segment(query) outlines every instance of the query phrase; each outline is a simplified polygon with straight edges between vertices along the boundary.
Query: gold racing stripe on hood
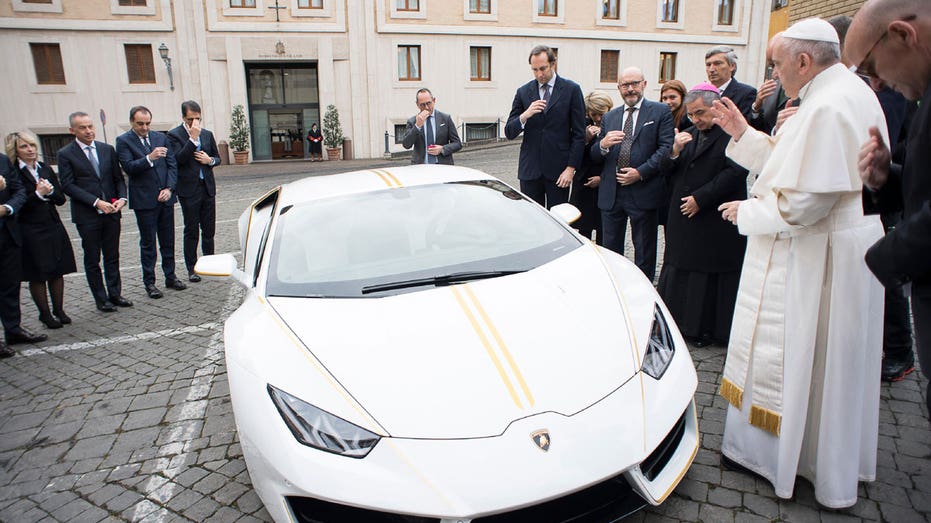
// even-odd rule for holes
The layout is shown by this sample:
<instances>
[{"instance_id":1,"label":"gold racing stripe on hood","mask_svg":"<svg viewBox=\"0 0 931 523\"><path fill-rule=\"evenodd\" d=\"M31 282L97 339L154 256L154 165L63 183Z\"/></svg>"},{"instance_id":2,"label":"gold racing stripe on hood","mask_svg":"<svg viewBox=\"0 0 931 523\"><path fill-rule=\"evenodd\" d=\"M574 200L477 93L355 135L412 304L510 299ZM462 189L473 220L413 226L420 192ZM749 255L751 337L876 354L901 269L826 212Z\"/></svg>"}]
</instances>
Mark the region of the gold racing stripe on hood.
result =
<instances>
[{"instance_id":1,"label":"gold racing stripe on hood","mask_svg":"<svg viewBox=\"0 0 931 523\"><path fill-rule=\"evenodd\" d=\"M402 188L403 186L399 180L392 174L386 170L382 169L373 169L370 171L375 174L390 188Z\"/></svg>"},{"instance_id":2,"label":"gold racing stripe on hood","mask_svg":"<svg viewBox=\"0 0 931 523\"><path fill-rule=\"evenodd\" d=\"M515 405L520 409L524 408L516 389L503 365L501 360L483 326L494 333L497 341L501 339L487 321L480 322L472 308L485 318L488 317L481 308L473 293L467 289L467 284L450 286L451 290L466 317L470 323L499 374ZM469 295L467 300L460 288L465 289ZM512 371L516 369L511 358ZM516 376L520 376L519 372L515 372ZM530 401L532 406L532 397Z\"/></svg>"},{"instance_id":3,"label":"gold racing stripe on hood","mask_svg":"<svg viewBox=\"0 0 931 523\"><path fill-rule=\"evenodd\" d=\"M469 285L463 285L463 288L482 318L482 319L488 327L500 350L503 354L520 386L531 407L535 404L534 398L515 361L491 319L477 298Z\"/></svg>"}]
</instances>

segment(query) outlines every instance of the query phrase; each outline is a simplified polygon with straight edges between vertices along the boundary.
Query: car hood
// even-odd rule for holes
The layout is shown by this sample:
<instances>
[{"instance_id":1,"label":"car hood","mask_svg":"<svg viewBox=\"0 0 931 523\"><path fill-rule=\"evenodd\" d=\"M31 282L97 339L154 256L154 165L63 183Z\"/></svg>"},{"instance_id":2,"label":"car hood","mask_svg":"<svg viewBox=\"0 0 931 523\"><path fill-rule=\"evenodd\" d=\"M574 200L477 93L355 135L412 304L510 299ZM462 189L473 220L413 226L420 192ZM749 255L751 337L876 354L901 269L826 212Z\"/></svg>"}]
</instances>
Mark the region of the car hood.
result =
<instances>
[{"instance_id":1,"label":"car hood","mask_svg":"<svg viewBox=\"0 0 931 523\"><path fill-rule=\"evenodd\" d=\"M615 281L595 247L586 245L552 262L525 273L379 298L339 299L269 298L269 303L328 371L394 438L468 438L501 435L512 421L546 411L569 416L599 401L633 376L639 368L639 356L632 350L624 305L652 308L656 296L646 281L618 282L624 296L615 291Z\"/></svg>"}]
</instances>

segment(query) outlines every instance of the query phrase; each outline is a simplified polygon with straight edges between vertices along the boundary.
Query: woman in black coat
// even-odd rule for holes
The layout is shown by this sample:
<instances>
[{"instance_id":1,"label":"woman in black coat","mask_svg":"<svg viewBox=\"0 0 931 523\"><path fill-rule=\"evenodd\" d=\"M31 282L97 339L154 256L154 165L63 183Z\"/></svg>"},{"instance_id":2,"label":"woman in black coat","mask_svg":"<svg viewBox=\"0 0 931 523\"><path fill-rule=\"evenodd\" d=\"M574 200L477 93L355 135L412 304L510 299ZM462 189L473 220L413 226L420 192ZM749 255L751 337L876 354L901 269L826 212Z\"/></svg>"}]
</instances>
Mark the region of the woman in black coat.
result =
<instances>
[{"instance_id":1,"label":"woman in black coat","mask_svg":"<svg viewBox=\"0 0 931 523\"><path fill-rule=\"evenodd\" d=\"M22 237L22 281L28 281L31 295L40 313L39 320L49 328L55 329L72 322L63 310L64 274L76 272L75 260L70 240L55 207L65 204L66 199L57 176L49 166L38 161L38 148L36 136L22 130L7 136L5 145L8 156L15 159L15 167L27 192L27 200L17 214ZM52 297L52 310L49 309L48 293Z\"/></svg>"},{"instance_id":2,"label":"woman in black coat","mask_svg":"<svg viewBox=\"0 0 931 523\"><path fill-rule=\"evenodd\" d=\"M722 202L747 199L747 171L729 159L724 152L731 138L712 122L711 103L721 98L716 92L692 90L686 97L684 102L694 125L689 131L677 133L670 156L661 161L661 168L669 181L671 192L666 226L664 262L658 285L658 290L684 336L699 347L714 343L726 345L729 335L747 237L740 235L734 225L722 219L717 209Z\"/></svg>"},{"instance_id":3,"label":"woman in black coat","mask_svg":"<svg viewBox=\"0 0 931 523\"><path fill-rule=\"evenodd\" d=\"M316 123L313 123L311 128L307 134L307 139L309 143L309 152L312 161L322 160L322 135Z\"/></svg>"},{"instance_id":4,"label":"woman in black coat","mask_svg":"<svg viewBox=\"0 0 931 523\"><path fill-rule=\"evenodd\" d=\"M601 222L601 212L597 205L598 186L600 182L600 166L593 167L590 158L589 150L597 137L602 135L601 118L614 106L611 98L602 92L594 91L585 96L584 100L586 115L585 150L582 159L582 165L576 170L572 185L569 202L578 208L581 213L581 217L574 225L584 237L591 239L594 231L596 244L601 245L602 241Z\"/></svg>"}]
</instances>

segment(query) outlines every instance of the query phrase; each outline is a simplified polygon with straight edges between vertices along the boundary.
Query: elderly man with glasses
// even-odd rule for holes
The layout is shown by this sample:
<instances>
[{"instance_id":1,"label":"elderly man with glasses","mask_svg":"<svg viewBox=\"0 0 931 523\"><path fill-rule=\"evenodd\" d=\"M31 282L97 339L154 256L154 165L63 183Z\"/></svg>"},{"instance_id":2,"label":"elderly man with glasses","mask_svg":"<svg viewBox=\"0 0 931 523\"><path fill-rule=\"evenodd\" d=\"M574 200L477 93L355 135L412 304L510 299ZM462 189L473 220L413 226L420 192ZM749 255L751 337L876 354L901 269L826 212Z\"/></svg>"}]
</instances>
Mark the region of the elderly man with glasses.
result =
<instances>
[{"instance_id":1,"label":"elderly man with glasses","mask_svg":"<svg viewBox=\"0 0 931 523\"><path fill-rule=\"evenodd\" d=\"M769 481L780 498L791 498L797 475L806 478L815 486L815 498L821 505L832 508L850 507L858 501L858 482L876 478L882 332L882 289L861 260L866 251L883 233L878 216L863 216L857 154L870 126L884 126L884 118L876 96L865 83L841 63L838 32L825 20L807 19L788 28L773 46L773 65L788 97L802 99L797 113L772 136L750 128L737 107L727 99L714 104L716 123L733 138L725 151L733 161L760 175L750 190L752 198L722 204L718 210L748 238L720 393L729 403L721 448L725 467L750 470Z\"/></svg>"}]
</instances>

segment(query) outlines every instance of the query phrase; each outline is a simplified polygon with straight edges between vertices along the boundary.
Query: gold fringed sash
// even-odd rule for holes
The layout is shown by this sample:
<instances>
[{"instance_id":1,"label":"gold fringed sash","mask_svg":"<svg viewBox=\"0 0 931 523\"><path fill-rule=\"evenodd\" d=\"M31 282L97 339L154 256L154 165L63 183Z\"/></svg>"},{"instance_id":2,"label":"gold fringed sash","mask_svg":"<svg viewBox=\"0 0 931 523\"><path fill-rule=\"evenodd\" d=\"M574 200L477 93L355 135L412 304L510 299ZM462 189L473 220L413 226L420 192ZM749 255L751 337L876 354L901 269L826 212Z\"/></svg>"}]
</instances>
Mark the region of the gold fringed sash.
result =
<instances>
[{"instance_id":1,"label":"gold fringed sash","mask_svg":"<svg viewBox=\"0 0 931 523\"><path fill-rule=\"evenodd\" d=\"M722 378L719 394L738 410L741 408L743 396L743 390L727 378Z\"/></svg>"},{"instance_id":2,"label":"gold fringed sash","mask_svg":"<svg viewBox=\"0 0 931 523\"><path fill-rule=\"evenodd\" d=\"M756 405L752 405L750 415L750 424L756 427L769 432L777 436L780 436L781 422L781 415L775 412Z\"/></svg>"}]
</instances>

